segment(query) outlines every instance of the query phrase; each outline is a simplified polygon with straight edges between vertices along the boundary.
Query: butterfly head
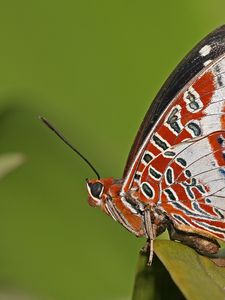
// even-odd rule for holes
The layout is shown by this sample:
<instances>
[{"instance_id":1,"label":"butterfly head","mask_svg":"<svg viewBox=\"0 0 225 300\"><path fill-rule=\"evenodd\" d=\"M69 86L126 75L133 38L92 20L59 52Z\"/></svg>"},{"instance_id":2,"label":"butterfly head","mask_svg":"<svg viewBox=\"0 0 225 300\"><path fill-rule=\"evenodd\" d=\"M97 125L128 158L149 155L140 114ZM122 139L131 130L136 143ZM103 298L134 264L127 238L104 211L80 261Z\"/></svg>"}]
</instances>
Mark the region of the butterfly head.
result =
<instances>
[{"instance_id":1,"label":"butterfly head","mask_svg":"<svg viewBox=\"0 0 225 300\"><path fill-rule=\"evenodd\" d=\"M92 206L96 207L97 206L101 206L102 202L102 195L104 190L104 186L101 180L88 181L87 179L88 200L88 203Z\"/></svg>"},{"instance_id":2,"label":"butterfly head","mask_svg":"<svg viewBox=\"0 0 225 300\"><path fill-rule=\"evenodd\" d=\"M95 207L99 206L104 209L104 205L106 200L109 196L108 194L110 186L111 186L113 182L114 181L110 178L106 179L90 180L86 180L87 184L88 196L88 201L89 205Z\"/></svg>"},{"instance_id":3,"label":"butterfly head","mask_svg":"<svg viewBox=\"0 0 225 300\"><path fill-rule=\"evenodd\" d=\"M128 230L133 233L137 236L147 236L144 223L144 217L142 213L140 208L135 206L135 199L131 199L131 194L128 202L121 192L123 183L123 179L105 178L107 179L87 180L88 200L89 205L93 207L100 207L101 210L116 221L120 223Z\"/></svg>"}]
</instances>

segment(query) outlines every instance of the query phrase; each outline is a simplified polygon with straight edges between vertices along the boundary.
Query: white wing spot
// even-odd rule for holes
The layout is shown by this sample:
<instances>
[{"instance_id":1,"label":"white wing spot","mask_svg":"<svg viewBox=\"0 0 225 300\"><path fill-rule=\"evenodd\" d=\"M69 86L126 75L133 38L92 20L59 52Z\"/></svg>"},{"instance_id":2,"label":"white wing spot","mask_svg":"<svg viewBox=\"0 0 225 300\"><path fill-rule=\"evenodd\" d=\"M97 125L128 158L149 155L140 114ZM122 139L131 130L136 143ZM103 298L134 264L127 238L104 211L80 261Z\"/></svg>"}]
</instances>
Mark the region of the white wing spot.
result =
<instances>
[{"instance_id":1,"label":"white wing spot","mask_svg":"<svg viewBox=\"0 0 225 300\"><path fill-rule=\"evenodd\" d=\"M205 67L206 66L209 65L212 61L213 60L208 60L203 63Z\"/></svg>"},{"instance_id":2,"label":"white wing spot","mask_svg":"<svg viewBox=\"0 0 225 300\"><path fill-rule=\"evenodd\" d=\"M199 50L199 54L203 57L209 54L211 50L212 49L210 45L206 45Z\"/></svg>"}]
</instances>

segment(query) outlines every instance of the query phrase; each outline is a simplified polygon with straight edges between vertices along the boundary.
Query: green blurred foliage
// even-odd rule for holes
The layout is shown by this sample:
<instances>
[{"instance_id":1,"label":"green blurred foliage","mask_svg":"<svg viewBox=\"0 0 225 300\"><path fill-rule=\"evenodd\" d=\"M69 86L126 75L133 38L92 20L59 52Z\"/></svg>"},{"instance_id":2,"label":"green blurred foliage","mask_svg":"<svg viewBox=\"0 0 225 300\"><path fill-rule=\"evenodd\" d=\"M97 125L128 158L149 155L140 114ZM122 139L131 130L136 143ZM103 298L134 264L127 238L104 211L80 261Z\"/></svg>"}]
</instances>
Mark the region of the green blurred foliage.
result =
<instances>
[{"instance_id":1,"label":"green blurred foliage","mask_svg":"<svg viewBox=\"0 0 225 300\"><path fill-rule=\"evenodd\" d=\"M1 38L0 55L0 145L1 153L18 151L26 154L27 160L25 165L1 181L0 224L0 286L18 289L48 299L64 300L77 299L130 299L138 251L144 241L138 240L100 212L88 207L85 178L94 176L89 168L42 125L36 117L40 114L46 116L63 131L78 148L83 153L97 166L102 177L120 177L132 142L141 121L151 101L163 82L182 57L205 35L213 29L225 22L225 5L224 1L152 1L87 1L16 0L0 2L0 34Z\"/></svg>"}]
</instances>

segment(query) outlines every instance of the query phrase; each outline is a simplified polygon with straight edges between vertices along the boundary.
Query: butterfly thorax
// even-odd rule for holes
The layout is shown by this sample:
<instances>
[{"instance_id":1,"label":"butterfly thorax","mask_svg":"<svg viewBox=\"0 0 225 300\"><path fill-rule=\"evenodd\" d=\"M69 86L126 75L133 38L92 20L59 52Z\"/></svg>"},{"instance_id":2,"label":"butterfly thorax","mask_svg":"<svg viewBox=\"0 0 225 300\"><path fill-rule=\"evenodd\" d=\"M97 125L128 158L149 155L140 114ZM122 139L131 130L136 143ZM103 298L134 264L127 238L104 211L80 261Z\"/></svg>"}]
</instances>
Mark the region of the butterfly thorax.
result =
<instances>
[{"instance_id":1,"label":"butterfly thorax","mask_svg":"<svg viewBox=\"0 0 225 300\"><path fill-rule=\"evenodd\" d=\"M123 180L119 179L107 178L108 179L92 180L87 180L87 187L89 195L88 200L89 205L95 207L99 206L101 209L103 211L121 224L129 231L133 233L139 237L143 236L148 237L148 228L145 227L149 225L147 224L145 217L145 211L149 209L151 216L151 223L154 224L154 231L156 236L161 233L165 230L166 218L163 212L157 209L154 203L150 203L146 204L139 200L139 196L140 194L138 189L132 189L127 192L122 192Z\"/></svg>"}]
</instances>

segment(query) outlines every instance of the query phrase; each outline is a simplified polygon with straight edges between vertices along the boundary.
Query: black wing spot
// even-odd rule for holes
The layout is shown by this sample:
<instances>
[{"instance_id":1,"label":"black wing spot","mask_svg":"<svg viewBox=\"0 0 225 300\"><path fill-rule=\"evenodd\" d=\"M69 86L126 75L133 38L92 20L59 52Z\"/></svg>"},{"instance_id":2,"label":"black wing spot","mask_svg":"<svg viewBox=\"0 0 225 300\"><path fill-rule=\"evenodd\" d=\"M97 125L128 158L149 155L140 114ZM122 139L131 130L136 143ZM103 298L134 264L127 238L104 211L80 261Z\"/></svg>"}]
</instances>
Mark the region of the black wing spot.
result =
<instances>
[{"instance_id":1,"label":"black wing spot","mask_svg":"<svg viewBox=\"0 0 225 300\"><path fill-rule=\"evenodd\" d=\"M134 179L139 180L141 176L141 175L136 173L134 176Z\"/></svg>"},{"instance_id":2,"label":"black wing spot","mask_svg":"<svg viewBox=\"0 0 225 300\"><path fill-rule=\"evenodd\" d=\"M160 179L161 176L162 175L150 167L149 170L149 174L153 176L154 178L159 179Z\"/></svg>"},{"instance_id":3,"label":"black wing spot","mask_svg":"<svg viewBox=\"0 0 225 300\"><path fill-rule=\"evenodd\" d=\"M152 198L154 194L152 189L149 184L145 183L143 183L141 187L142 190L147 197Z\"/></svg>"},{"instance_id":4,"label":"black wing spot","mask_svg":"<svg viewBox=\"0 0 225 300\"><path fill-rule=\"evenodd\" d=\"M218 64L215 66L215 70L217 74L217 82L219 87L222 87L223 85L222 77L220 72L221 72L219 65Z\"/></svg>"},{"instance_id":5,"label":"black wing spot","mask_svg":"<svg viewBox=\"0 0 225 300\"><path fill-rule=\"evenodd\" d=\"M145 153L147 154L144 154L143 159L146 163L149 163L153 158L149 153Z\"/></svg>"},{"instance_id":6,"label":"black wing spot","mask_svg":"<svg viewBox=\"0 0 225 300\"><path fill-rule=\"evenodd\" d=\"M156 145L157 145L164 150L168 149L168 148L167 144L160 139L160 138L155 135L153 135L153 139Z\"/></svg>"},{"instance_id":7,"label":"black wing spot","mask_svg":"<svg viewBox=\"0 0 225 300\"><path fill-rule=\"evenodd\" d=\"M201 134L201 130L200 126L193 122L189 122L191 123L187 123L189 124L187 125L190 130L194 133L194 136L200 136Z\"/></svg>"},{"instance_id":8,"label":"black wing spot","mask_svg":"<svg viewBox=\"0 0 225 300\"><path fill-rule=\"evenodd\" d=\"M224 176L225 176L225 169L221 168L219 168L219 172Z\"/></svg>"},{"instance_id":9,"label":"black wing spot","mask_svg":"<svg viewBox=\"0 0 225 300\"><path fill-rule=\"evenodd\" d=\"M205 201L206 203L211 204L213 202L208 198L206 198Z\"/></svg>"},{"instance_id":10,"label":"black wing spot","mask_svg":"<svg viewBox=\"0 0 225 300\"><path fill-rule=\"evenodd\" d=\"M178 119L179 119L177 114L178 112L178 108L174 108L170 114L166 122L166 123L170 125L170 126L175 132L180 133L181 131L181 129L178 123L177 124Z\"/></svg>"},{"instance_id":11,"label":"black wing spot","mask_svg":"<svg viewBox=\"0 0 225 300\"><path fill-rule=\"evenodd\" d=\"M173 192L169 189L165 189L165 191L168 195L170 199L170 200L175 201L176 201L176 198Z\"/></svg>"},{"instance_id":12,"label":"black wing spot","mask_svg":"<svg viewBox=\"0 0 225 300\"><path fill-rule=\"evenodd\" d=\"M168 184L172 184L173 182L173 178L172 169L170 168L168 168L166 172L166 177Z\"/></svg>"},{"instance_id":13,"label":"black wing spot","mask_svg":"<svg viewBox=\"0 0 225 300\"><path fill-rule=\"evenodd\" d=\"M218 137L217 140L220 145L222 145L222 144L224 140L222 137Z\"/></svg>"},{"instance_id":14,"label":"black wing spot","mask_svg":"<svg viewBox=\"0 0 225 300\"><path fill-rule=\"evenodd\" d=\"M186 225L190 225L184 218L179 215L175 214L173 214L173 217L179 221L185 224Z\"/></svg>"},{"instance_id":15,"label":"black wing spot","mask_svg":"<svg viewBox=\"0 0 225 300\"><path fill-rule=\"evenodd\" d=\"M191 173L190 170L186 170L185 173L187 177L191 177Z\"/></svg>"},{"instance_id":16,"label":"black wing spot","mask_svg":"<svg viewBox=\"0 0 225 300\"><path fill-rule=\"evenodd\" d=\"M203 195L205 192L204 186L203 186L199 184L200 185L196 185L196 187Z\"/></svg>"},{"instance_id":17,"label":"black wing spot","mask_svg":"<svg viewBox=\"0 0 225 300\"><path fill-rule=\"evenodd\" d=\"M186 166L187 164L187 162L182 158L177 158L177 162L181 164L182 166Z\"/></svg>"},{"instance_id":18,"label":"black wing spot","mask_svg":"<svg viewBox=\"0 0 225 300\"><path fill-rule=\"evenodd\" d=\"M172 157L175 156L176 153L172 151L165 151L164 154L166 156Z\"/></svg>"},{"instance_id":19,"label":"black wing spot","mask_svg":"<svg viewBox=\"0 0 225 300\"><path fill-rule=\"evenodd\" d=\"M225 216L221 213L219 209L215 208L214 209L214 210L221 219L225 219Z\"/></svg>"},{"instance_id":20,"label":"black wing spot","mask_svg":"<svg viewBox=\"0 0 225 300\"><path fill-rule=\"evenodd\" d=\"M193 111L195 111L199 109L200 109L200 107L197 101L196 102L196 98L194 94L189 91L187 91L187 95L186 98L190 101L188 105Z\"/></svg>"}]
</instances>

